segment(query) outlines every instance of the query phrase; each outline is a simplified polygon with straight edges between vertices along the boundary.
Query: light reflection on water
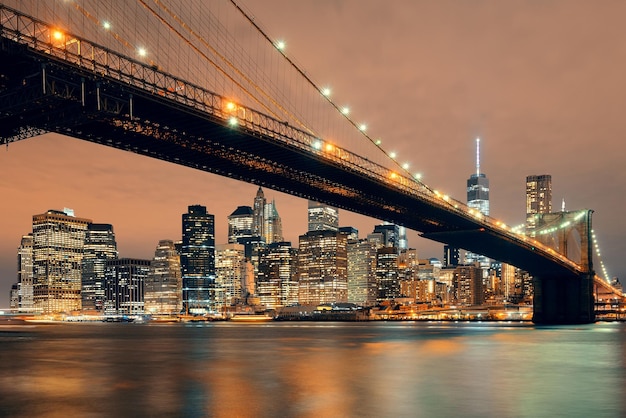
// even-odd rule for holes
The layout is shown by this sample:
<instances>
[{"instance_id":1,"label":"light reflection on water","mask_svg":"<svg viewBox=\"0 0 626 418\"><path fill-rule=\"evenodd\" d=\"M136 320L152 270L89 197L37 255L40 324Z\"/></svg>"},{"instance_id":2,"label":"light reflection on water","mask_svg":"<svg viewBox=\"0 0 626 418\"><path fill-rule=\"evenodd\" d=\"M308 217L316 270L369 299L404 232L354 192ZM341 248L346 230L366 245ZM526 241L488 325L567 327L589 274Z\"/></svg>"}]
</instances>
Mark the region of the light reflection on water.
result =
<instances>
[{"instance_id":1,"label":"light reflection on water","mask_svg":"<svg viewBox=\"0 0 626 418\"><path fill-rule=\"evenodd\" d=\"M280 323L258 324L215 323L203 325L79 324L0 329L0 416L13 417L233 417L389 417L626 417L626 323L608 323L563 327L535 327L529 324L459 323L380 323Z\"/></svg>"}]
</instances>

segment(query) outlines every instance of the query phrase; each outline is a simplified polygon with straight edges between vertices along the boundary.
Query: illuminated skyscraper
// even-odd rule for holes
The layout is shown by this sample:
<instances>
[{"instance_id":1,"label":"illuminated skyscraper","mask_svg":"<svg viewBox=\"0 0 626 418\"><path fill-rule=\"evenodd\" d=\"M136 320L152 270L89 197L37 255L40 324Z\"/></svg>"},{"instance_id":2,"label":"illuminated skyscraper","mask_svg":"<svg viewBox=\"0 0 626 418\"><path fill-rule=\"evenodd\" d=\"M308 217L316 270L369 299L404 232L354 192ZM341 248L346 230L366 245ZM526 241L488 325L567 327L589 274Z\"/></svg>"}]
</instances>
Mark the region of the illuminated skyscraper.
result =
<instances>
[{"instance_id":1,"label":"illuminated skyscraper","mask_svg":"<svg viewBox=\"0 0 626 418\"><path fill-rule=\"evenodd\" d=\"M400 227L397 225L385 222L385 223L378 225L374 226L373 234L381 233L383 241L380 243L386 247L395 247L399 249L401 238L400 231ZM406 245L406 235L403 240Z\"/></svg>"},{"instance_id":2,"label":"illuminated skyscraper","mask_svg":"<svg viewBox=\"0 0 626 418\"><path fill-rule=\"evenodd\" d=\"M107 261L105 271L105 290L104 313L108 315L135 315L144 313L144 292L145 282L150 270L150 260L122 258Z\"/></svg>"},{"instance_id":3,"label":"illuminated skyscraper","mask_svg":"<svg viewBox=\"0 0 626 418\"><path fill-rule=\"evenodd\" d=\"M467 205L471 208L477 209L479 211L484 215L489 215L490 208L489 205L489 181L485 174L480 172L480 139L476 138L476 172L472 174L467 181Z\"/></svg>"},{"instance_id":4,"label":"illuminated skyscraper","mask_svg":"<svg viewBox=\"0 0 626 418\"><path fill-rule=\"evenodd\" d=\"M23 235L18 252L18 311L26 313L33 312L33 234Z\"/></svg>"},{"instance_id":5,"label":"illuminated skyscraper","mask_svg":"<svg viewBox=\"0 0 626 418\"><path fill-rule=\"evenodd\" d=\"M178 314L182 309L182 282L180 261L180 257L172 240L160 240L155 251L155 255L150 264L150 270L145 282L144 300L145 304L145 312L151 314Z\"/></svg>"},{"instance_id":6,"label":"illuminated skyscraper","mask_svg":"<svg viewBox=\"0 0 626 418\"><path fill-rule=\"evenodd\" d=\"M299 297L299 304L314 304L338 302L347 302L347 234L329 230L320 230L318 231L310 231L299 237L298 265Z\"/></svg>"},{"instance_id":7,"label":"illuminated skyscraper","mask_svg":"<svg viewBox=\"0 0 626 418\"><path fill-rule=\"evenodd\" d=\"M222 244L216 246L216 259L215 263L216 271L216 295L218 310L243 302L243 293L246 270L245 250L243 245L239 244Z\"/></svg>"},{"instance_id":8,"label":"illuminated skyscraper","mask_svg":"<svg viewBox=\"0 0 626 418\"><path fill-rule=\"evenodd\" d=\"M112 225L108 224L89 224L86 232L82 266L82 289L81 293L82 305L82 310L95 310L100 311L103 309L105 296L104 291L106 261L118 258L115 236Z\"/></svg>"},{"instance_id":9,"label":"illuminated skyscraper","mask_svg":"<svg viewBox=\"0 0 626 418\"><path fill-rule=\"evenodd\" d=\"M264 230L264 217L266 201L263 191L261 187L259 187L256 194L253 205L253 219L252 230L253 236L261 237L265 237Z\"/></svg>"},{"instance_id":10,"label":"illuminated skyscraper","mask_svg":"<svg viewBox=\"0 0 626 418\"><path fill-rule=\"evenodd\" d=\"M214 215L208 214L205 206L195 205L188 207L188 213L182 215L182 243L180 257L183 286L183 308L186 313L195 314L203 314L216 311L215 288L215 260Z\"/></svg>"},{"instance_id":11,"label":"illuminated skyscraper","mask_svg":"<svg viewBox=\"0 0 626 418\"><path fill-rule=\"evenodd\" d=\"M334 231L338 231L339 227L339 218L338 209L321 203L309 200L308 203L308 231L320 231L325 230Z\"/></svg>"},{"instance_id":12,"label":"illuminated skyscraper","mask_svg":"<svg viewBox=\"0 0 626 418\"><path fill-rule=\"evenodd\" d=\"M488 216L490 211L489 190L489 181L485 174L480 171L480 139L476 137L476 172L472 174L467 181L467 205L471 208L477 210L484 215ZM490 264L490 261L487 257L469 252L467 252L465 256L465 264L471 264L477 262L484 268L488 268Z\"/></svg>"},{"instance_id":13,"label":"illuminated skyscraper","mask_svg":"<svg viewBox=\"0 0 626 418\"><path fill-rule=\"evenodd\" d=\"M263 227L264 235L264 240L266 244L270 244L274 242L283 242L282 222L277 210L275 201L273 199L272 202L266 204L264 208L264 229Z\"/></svg>"},{"instance_id":14,"label":"illuminated skyscraper","mask_svg":"<svg viewBox=\"0 0 626 418\"><path fill-rule=\"evenodd\" d=\"M347 247L347 256L348 262L347 266L348 294L348 302L357 304L363 306L371 306L376 304L378 289L376 279L376 251L378 244L365 239L361 240L349 241Z\"/></svg>"},{"instance_id":15,"label":"illuminated skyscraper","mask_svg":"<svg viewBox=\"0 0 626 418\"><path fill-rule=\"evenodd\" d=\"M45 213L33 216L33 294L34 310L46 314L75 311L81 309L81 295L82 261L86 232L91 220L76 217L70 208L63 211L49 210Z\"/></svg>"},{"instance_id":16,"label":"illuminated skyscraper","mask_svg":"<svg viewBox=\"0 0 626 418\"><path fill-rule=\"evenodd\" d=\"M238 239L245 238L251 238L253 235L254 211L250 206L238 206L236 210L231 213L228 217L228 243L240 243Z\"/></svg>"},{"instance_id":17,"label":"illuminated skyscraper","mask_svg":"<svg viewBox=\"0 0 626 418\"><path fill-rule=\"evenodd\" d=\"M465 306L473 306L482 305L484 301L484 293L482 269L474 266L459 266L455 268L453 282L455 292L456 303Z\"/></svg>"},{"instance_id":18,"label":"illuminated skyscraper","mask_svg":"<svg viewBox=\"0 0 626 418\"><path fill-rule=\"evenodd\" d=\"M400 296L400 287L398 261L399 252L397 247L392 247L386 246L378 249L376 256L376 278L378 290L377 300L380 302L388 300L392 300Z\"/></svg>"},{"instance_id":19,"label":"illuminated skyscraper","mask_svg":"<svg viewBox=\"0 0 626 418\"><path fill-rule=\"evenodd\" d=\"M256 290L262 304L268 309L274 309L298 303L298 284L296 276L297 250L291 247L291 242L275 242L260 251Z\"/></svg>"},{"instance_id":20,"label":"illuminated skyscraper","mask_svg":"<svg viewBox=\"0 0 626 418\"><path fill-rule=\"evenodd\" d=\"M526 177L526 212L527 230L533 230L536 224L535 214L544 214L552 212L552 186L551 175L531 175Z\"/></svg>"}]
</instances>

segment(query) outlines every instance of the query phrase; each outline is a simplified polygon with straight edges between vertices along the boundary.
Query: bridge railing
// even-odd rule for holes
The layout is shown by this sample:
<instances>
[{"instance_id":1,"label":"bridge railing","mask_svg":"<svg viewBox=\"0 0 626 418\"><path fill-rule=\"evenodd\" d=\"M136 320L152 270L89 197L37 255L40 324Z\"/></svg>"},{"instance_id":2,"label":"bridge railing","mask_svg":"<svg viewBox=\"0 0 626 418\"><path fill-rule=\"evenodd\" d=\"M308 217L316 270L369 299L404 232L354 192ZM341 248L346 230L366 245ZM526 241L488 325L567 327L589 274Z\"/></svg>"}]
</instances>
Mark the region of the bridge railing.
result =
<instances>
[{"instance_id":1,"label":"bridge railing","mask_svg":"<svg viewBox=\"0 0 626 418\"><path fill-rule=\"evenodd\" d=\"M91 42L79 36L64 32L47 23L0 4L0 26L1 36L24 45L51 58L75 65L81 69L130 85L145 93L166 99L177 104L195 109L218 123L238 129L244 129L253 135L277 141L306 153L310 153L351 171L389 185L399 191L427 202L499 233L518 244L542 253L576 270L582 271L579 265L537 241L511 231L502 222L484 215L461 202L431 189L421 182L397 170L393 170L284 122L250 108L236 104L227 98L160 70L158 66L122 55L110 49Z\"/></svg>"}]
</instances>

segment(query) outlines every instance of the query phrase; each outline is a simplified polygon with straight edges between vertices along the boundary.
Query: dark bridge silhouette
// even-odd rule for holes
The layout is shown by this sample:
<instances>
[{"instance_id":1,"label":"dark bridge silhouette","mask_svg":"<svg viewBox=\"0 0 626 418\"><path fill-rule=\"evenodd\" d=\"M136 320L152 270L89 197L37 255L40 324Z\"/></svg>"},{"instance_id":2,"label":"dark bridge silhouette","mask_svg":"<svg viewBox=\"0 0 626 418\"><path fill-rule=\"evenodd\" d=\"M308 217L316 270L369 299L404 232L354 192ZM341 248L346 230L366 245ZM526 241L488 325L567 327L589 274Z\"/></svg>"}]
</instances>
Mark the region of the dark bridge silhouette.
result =
<instances>
[{"instance_id":1,"label":"dark bridge silhouette","mask_svg":"<svg viewBox=\"0 0 626 418\"><path fill-rule=\"evenodd\" d=\"M593 272L589 232L591 228L591 210L580 220L582 255L580 262L575 262L537 240L512 231L502 223L487 217L448 196L442 195L403 173L394 171L267 115L231 102L222 96L77 36L56 32L53 26L0 5L0 139L5 144L50 131L252 183L401 225L419 232L425 237L497 259L527 271L535 277L534 321L538 323L585 323L594 321Z\"/></svg>"}]
</instances>

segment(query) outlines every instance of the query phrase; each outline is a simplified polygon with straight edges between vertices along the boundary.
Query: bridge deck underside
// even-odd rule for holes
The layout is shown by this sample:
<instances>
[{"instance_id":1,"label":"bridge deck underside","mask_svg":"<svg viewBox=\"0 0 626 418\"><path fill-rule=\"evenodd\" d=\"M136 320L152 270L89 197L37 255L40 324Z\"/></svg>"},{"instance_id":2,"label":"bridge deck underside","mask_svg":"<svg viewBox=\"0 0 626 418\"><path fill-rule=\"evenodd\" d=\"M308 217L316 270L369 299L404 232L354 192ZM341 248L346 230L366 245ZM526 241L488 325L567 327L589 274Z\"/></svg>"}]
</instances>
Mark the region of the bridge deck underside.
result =
<instances>
[{"instance_id":1,"label":"bridge deck underside","mask_svg":"<svg viewBox=\"0 0 626 418\"><path fill-rule=\"evenodd\" d=\"M378 219L389 221L423 233L426 237L504 261L531 272L540 271L563 275L572 274L570 270L494 233L483 233L479 222L399 189L392 181L368 175L357 169L309 151L241 127L233 128L224 120L182 104L156 93L133 87L103 75L95 74L16 44L3 37L0 52L0 137L2 141L19 139L23 130L56 132L66 135L260 185L297 196L316 200ZM42 80L42 64L45 64L46 81Z\"/></svg>"}]
</instances>

